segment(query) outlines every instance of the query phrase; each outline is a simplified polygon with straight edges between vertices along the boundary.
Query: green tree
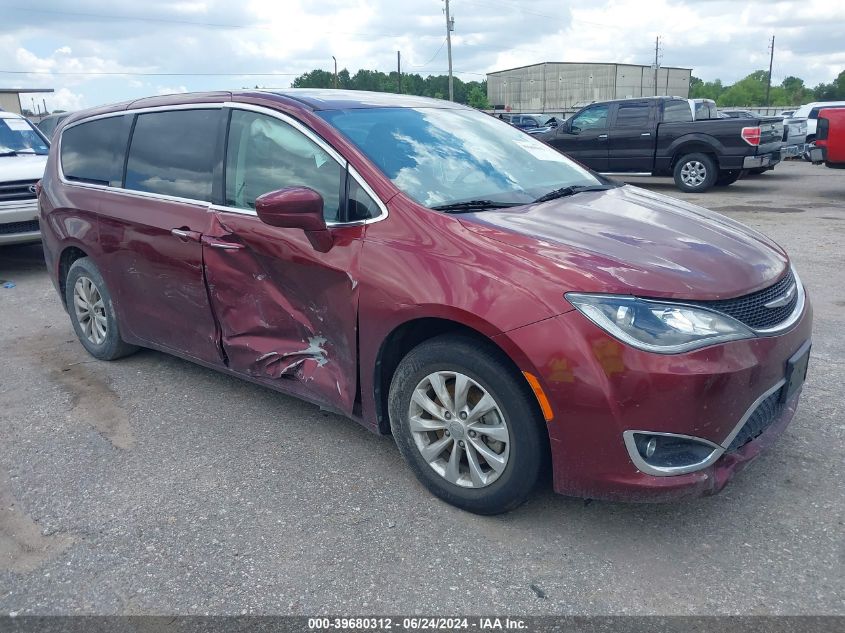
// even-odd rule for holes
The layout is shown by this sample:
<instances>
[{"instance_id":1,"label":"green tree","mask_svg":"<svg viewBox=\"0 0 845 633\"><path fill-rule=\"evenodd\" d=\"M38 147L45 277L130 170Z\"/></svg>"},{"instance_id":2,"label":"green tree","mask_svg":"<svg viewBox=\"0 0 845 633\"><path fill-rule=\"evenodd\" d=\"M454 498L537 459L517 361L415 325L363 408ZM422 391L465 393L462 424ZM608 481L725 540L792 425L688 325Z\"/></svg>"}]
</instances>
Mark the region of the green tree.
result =
<instances>
[{"instance_id":1,"label":"green tree","mask_svg":"<svg viewBox=\"0 0 845 633\"><path fill-rule=\"evenodd\" d=\"M490 109L490 104L487 98L486 92L482 92L481 86L474 86L469 93L468 100L468 105L469 105L475 108L485 110Z\"/></svg>"}]
</instances>

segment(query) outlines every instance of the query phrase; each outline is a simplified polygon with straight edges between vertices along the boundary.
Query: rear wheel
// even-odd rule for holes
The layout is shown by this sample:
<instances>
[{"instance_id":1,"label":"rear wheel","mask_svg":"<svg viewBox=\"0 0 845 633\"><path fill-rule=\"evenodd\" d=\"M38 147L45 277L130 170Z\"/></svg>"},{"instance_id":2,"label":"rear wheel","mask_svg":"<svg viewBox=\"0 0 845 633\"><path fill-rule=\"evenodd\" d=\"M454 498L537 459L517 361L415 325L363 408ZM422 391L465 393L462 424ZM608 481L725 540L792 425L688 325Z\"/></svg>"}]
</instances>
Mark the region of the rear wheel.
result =
<instances>
[{"instance_id":1,"label":"rear wheel","mask_svg":"<svg viewBox=\"0 0 845 633\"><path fill-rule=\"evenodd\" d=\"M711 188L716 182L718 171L715 161L708 155L701 153L692 153L681 157L675 165L673 173L675 184L681 190L687 192L702 192Z\"/></svg>"},{"instance_id":2,"label":"rear wheel","mask_svg":"<svg viewBox=\"0 0 845 633\"><path fill-rule=\"evenodd\" d=\"M527 387L498 353L467 337L446 335L424 342L412 350L400 363L392 379L389 396L390 423L394 438L401 453L417 477L433 494L458 507L479 514L496 514L510 510L523 503L536 484L545 455L543 424Z\"/></svg>"},{"instance_id":3,"label":"rear wheel","mask_svg":"<svg viewBox=\"0 0 845 633\"><path fill-rule=\"evenodd\" d=\"M101 360L113 360L130 354L137 351L137 347L126 343L121 339L111 295L96 265L86 256L75 261L69 269L65 284L66 302L73 327L81 343L92 356Z\"/></svg>"}]
</instances>

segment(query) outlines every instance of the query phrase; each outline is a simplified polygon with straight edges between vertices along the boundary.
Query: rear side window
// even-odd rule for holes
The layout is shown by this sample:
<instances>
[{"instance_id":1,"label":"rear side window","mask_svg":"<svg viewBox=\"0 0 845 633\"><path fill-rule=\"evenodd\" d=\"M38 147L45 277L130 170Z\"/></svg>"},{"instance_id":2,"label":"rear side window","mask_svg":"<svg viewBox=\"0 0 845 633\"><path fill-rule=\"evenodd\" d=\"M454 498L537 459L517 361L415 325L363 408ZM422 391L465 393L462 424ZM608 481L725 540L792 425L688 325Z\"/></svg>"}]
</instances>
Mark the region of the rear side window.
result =
<instances>
[{"instance_id":1,"label":"rear side window","mask_svg":"<svg viewBox=\"0 0 845 633\"><path fill-rule=\"evenodd\" d=\"M61 146L61 161L63 174L67 180L117 187L121 186L123 166L129 131L127 116L113 116L82 123L69 128L62 133Z\"/></svg>"},{"instance_id":2,"label":"rear side window","mask_svg":"<svg viewBox=\"0 0 845 633\"><path fill-rule=\"evenodd\" d=\"M216 160L218 129L221 113L218 109L180 110L157 112L138 115L132 136L127 163L125 188L133 190L211 202L212 193L213 171Z\"/></svg>"},{"instance_id":3,"label":"rear side window","mask_svg":"<svg viewBox=\"0 0 845 633\"><path fill-rule=\"evenodd\" d=\"M687 101L679 101L668 101L664 102L664 109L663 122L689 122L693 120L691 107Z\"/></svg>"},{"instance_id":4,"label":"rear side window","mask_svg":"<svg viewBox=\"0 0 845 633\"><path fill-rule=\"evenodd\" d=\"M649 104L645 103L623 104L619 105L616 118L615 127L620 128L640 128L647 127L649 122L650 108Z\"/></svg>"}]
</instances>

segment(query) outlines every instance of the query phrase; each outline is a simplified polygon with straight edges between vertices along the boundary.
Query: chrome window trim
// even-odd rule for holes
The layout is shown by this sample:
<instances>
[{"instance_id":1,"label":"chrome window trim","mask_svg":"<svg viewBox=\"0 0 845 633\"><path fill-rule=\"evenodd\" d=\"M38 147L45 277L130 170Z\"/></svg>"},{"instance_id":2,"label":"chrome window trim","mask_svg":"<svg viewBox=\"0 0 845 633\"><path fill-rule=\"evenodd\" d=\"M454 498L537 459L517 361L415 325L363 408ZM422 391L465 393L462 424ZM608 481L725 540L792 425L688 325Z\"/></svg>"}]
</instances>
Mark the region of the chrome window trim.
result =
<instances>
[{"instance_id":1,"label":"chrome window trim","mask_svg":"<svg viewBox=\"0 0 845 633\"><path fill-rule=\"evenodd\" d=\"M198 103L166 105L116 111L94 115L80 119L62 128L55 143L57 147L57 172L60 180L64 185L97 190L117 192L126 195L203 206L209 211L215 211L257 216L254 210L215 204L208 201L142 191L78 181L68 180L63 171L61 156L63 135L66 130L81 124L101 119L119 116L178 110L219 109L228 108L255 112L274 117L292 126L315 143L341 165L346 167L358 184L377 204L381 212L377 217L347 222L326 222L328 228L364 225L378 222L388 217L389 213L386 205L359 173L340 153L312 130L291 116L271 108L245 103L227 101L212 103L203 102Z\"/></svg>"},{"instance_id":2,"label":"chrome window trim","mask_svg":"<svg viewBox=\"0 0 845 633\"><path fill-rule=\"evenodd\" d=\"M639 471L650 475L663 477L680 475L698 471L708 467L724 454L725 449L721 446L703 438L681 434L664 432L657 432L641 430L625 430L623 434L624 443L631 459ZM685 466L673 467L663 467L650 465L644 460L637 449L634 437L636 433L650 435L672 437L693 440L713 448L711 454L703 461Z\"/></svg>"}]
</instances>

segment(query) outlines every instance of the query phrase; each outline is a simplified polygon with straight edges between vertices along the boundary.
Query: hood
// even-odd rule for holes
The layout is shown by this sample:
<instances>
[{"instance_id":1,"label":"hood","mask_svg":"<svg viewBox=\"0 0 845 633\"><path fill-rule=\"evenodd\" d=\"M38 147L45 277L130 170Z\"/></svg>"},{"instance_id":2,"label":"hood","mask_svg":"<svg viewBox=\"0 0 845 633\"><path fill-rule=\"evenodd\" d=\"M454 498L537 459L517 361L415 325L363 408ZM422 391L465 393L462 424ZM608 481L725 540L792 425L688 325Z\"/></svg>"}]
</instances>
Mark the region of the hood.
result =
<instances>
[{"instance_id":1,"label":"hood","mask_svg":"<svg viewBox=\"0 0 845 633\"><path fill-rule=\"evenodd\" d=\"M679 200L628 185L606 191L586 192L544 203L457 216L465 228L552 261L561 270L562 291L604 292L655 297L707 300L737 297L769 286L784 273L788 264L788 257L780 247L760 233L717 213Z\"/></svg>"},{"instance_id":2,"label":"hood","mask_svg":"<svg viewBox=\"0 0 845 633\"><path fill-rule=\"evenodd\" d=\"M0 156L0 182L11 182L25 180L37 180L43 177L48 156L46 155L19 155L17 156Z\"/></svg>"}]
</instances>

